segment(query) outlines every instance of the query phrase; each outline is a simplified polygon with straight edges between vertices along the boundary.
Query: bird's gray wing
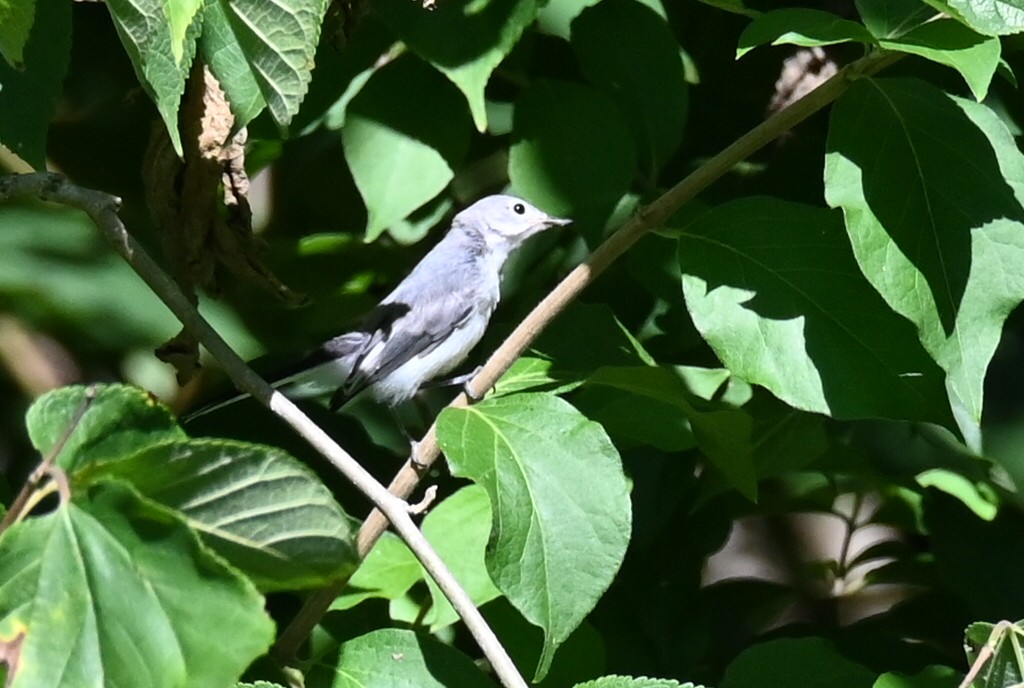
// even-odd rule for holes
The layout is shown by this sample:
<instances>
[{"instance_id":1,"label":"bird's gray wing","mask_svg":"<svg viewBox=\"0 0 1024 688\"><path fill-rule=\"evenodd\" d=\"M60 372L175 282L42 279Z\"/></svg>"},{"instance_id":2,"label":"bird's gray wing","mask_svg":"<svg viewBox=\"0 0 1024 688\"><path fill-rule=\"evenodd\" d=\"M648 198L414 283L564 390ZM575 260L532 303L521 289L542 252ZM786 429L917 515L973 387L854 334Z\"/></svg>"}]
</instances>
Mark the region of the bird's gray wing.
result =
<instances>
[{"instance_id":1,"label":"bird's gray wing","mask_svg":"<svg viewBox=\"0 0 1024 688\"><path fill-rule=\"evenodd\" d=\"M338 406L376 381L388 375L413 358L433 351L469 319L478 308L471 290L465 287L453 289L436 288L409 298L410 304L399 301L405 294L398 292L391 296L394 300L383 303L370 314L361 330L370 334L349 377L331 402L331 406Z\"/></svg>"}]
</instances>

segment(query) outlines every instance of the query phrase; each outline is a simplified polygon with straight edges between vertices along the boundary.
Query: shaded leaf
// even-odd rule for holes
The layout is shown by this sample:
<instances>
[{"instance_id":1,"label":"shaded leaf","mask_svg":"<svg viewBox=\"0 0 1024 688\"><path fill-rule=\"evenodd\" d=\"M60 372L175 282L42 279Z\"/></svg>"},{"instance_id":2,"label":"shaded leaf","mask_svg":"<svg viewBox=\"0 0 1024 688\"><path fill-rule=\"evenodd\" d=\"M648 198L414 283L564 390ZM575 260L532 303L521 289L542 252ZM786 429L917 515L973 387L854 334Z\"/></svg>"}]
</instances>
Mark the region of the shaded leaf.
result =
<instances>
[{"instance_id":1,"label":"shaded leaf","mask_svg":"<svg viewBox=\"0 0 1024 688\"><path fill-rule=\"evenodd\" d=\"M638 415L643 428L650 424L663 426L648 437L648 442L668 451L686 448L686 441L675 447L656 443L657 438L681 419L685 424L679 430L683 440L687 439L689 429L703 452L727 479L730 485L752 500L757 498L757 478L751 457L751 419L744 411L723 406L708 408L689 388L684 378L672 369L661 367L634 367L630 368L601 368L587 380L587 385L612 387L620 391L621 405L614 408L620 412L616 419L604 415L604 420L617 424L633 422ZM697 408L698 403L706 408Z\"/></svg>"},{"instance_id":2,"label":"shaded leaf","mask_svg":"<svg viewBox=\"0 0 1024 688\"><path fill-rule=\"evenodd\" d=\"M306 678L305 685L310 688L382 688L410 687L423 688L448 688L455 686L470 688L493 688L494 685L469 657L429 636L421 635L405 630L385 629L375 631L346 642L332 655L315 663Z\"/></svg>"},{"instance_id":3,"label":"shaded leaf","mask_svg":"<svg viewBox=\"0 0 1024 688\"><path fill-rule=\"evenodd\" d=\"M697 218L680 237L679 258L683 273L683 290L696 327L726 366L737 376L762 386L795 408L845 418L882 417L933 421L953 425L951 413L945 400L943 373L922 349L911 325L891 311L860 274L836 213L766 198L752 198L731 202Z\"/></svg>"},{"instance_id":4,"label":"shaded leaf","mask_svg":"<svg viewBox=\"0 0 1024 688\"><path fill-rule=\"evenodd\" d=\"M539 393L488 399L469 408L446 408L438 419L438 439L455 475L472 479L486 489L491 500L494 521L487 556L487 568L496 586L529 621L545 630L545 645L537 671L538 678L547 673L554 651L591 610L618 570L629 540L631 517L627 487L618 455L602 429L559 398ZM586 489L580 489L580 477L586 475Z\"/></svg>"},{"instance_id":5,"label":"shaded leaf","mask_svg":"<svg viewBox=\"0 0 1024 688\"><path fill-rule=\"evenodd\" d=\"M1024 158L998 116L982 105L950 96L923 82L908 79L864 80L855 84L833 108L826 163L826 197L830 205L842 208L856 258L865 276L893 309L915 324L924 347L947 373L949 396L961 430L972 448L978 449L977 428L982 415L984 374L1001 335L1003 322L1024 296Z\"/></svg>"},{"instance_id":6,"label":"shaded leaf","mask_svg":"<svg viewBox=\"0 0 1024 688\"><path fill-rule=\"evenodd\" d=\"M935 11L920 0L855 0L858 12L866 28L877 38L896 38L919 26L935 15Z\"/></svg>"},{"instance_id":7,"label":"shaded leaf","mask_svg":"<svg viewBox=\"0 0 1024 688\"><path fill-rule=\"evenodd\" d=\"M447 76L464 94L477 129L482 132L487 128L484 90L492 72L510 51L537 14L538 0L452 0L436 3L434 11L427 13L421 4L399 0L382 0L374 4L374 8L411 49ZM427 104L427 100L415 101L418 106Z\"/></svg>"},{"instance_id":8,"label":"shaded leaf","mask_svg":"<svg viewBox=\"0 0 1024 688\"><path fill-rule=\"evenodd\" d=\"M630 186L635 171L636 151L625 119L606 96L591 88L570 82L536 81L526 88L516 103L512 144L509 154L509 177L515 189L530 201L559 216L577 216L582 209L612 208Z\"/></svg>"},{"instance_id":9,"label":"shaded leaf","mask_svg":"<svg viewBox=\"0 0 1024 688\"><path fill-rule=\"evenodd\" d=\"M944 666L930 666L913 675L906 675L895 673L885 673L878 677L872 688L956 688L961 684L962 676L952 668Z\"/></svg>"},{"instance_id":10,"label":"shaded leaf","mask_svg":"<svg viewBox=\"0 0 1024 688\"><path fill-rule=\"evenodd\" d=\"M71 41L71 6L61 0L0 0L0 51L7 60L0 61L0 144L9 149L37 170L44 170L47 132L57 106L68 65ZM26 31L27 44L19 37L11 39L13 44L5 48L3 35L9 31L13 34L19 34ZM25 64L16 69L7 62L21 62L23 57ZM20 26L27 14L28 26Z\"/></svg>"},{"instance_id":11,"label":"shaded leaf","mask_svg":"<svg viewBox=\"0 0 1024 688\"><path fill-rule=\"evenodd\" d=\"M754 48L766 44L776 45L789 44L807 47L829 45L848 42L874 43L874 36L862 25L827 12L811 9L779 9L756 17L745 29L738 40L737 59Z\"/></svg>"},{"instance_id":12,"label":"shaded leaf","mask_svg":"<svg viewBox=\"0 0 1024 688\"><path fill-rule=\"evenodd\" d=\"M124 488L111 485L94 490L89 500L75 501L48 515L23 521L4 533L0 546L0 640L25 634L18 665L13 671L13 686L39 686L75 688L128 685L144 688L188 686L217 688L235 681L249 663L267 649L273 638L273 623L263 610L263 601L250 584L205 553L194 536L185 526L149 508Z\"/></svg>"},{"instance_id":13,"label":"shaded leaf","mask_svg":"<svg viewBox=\"0 0 1024 688\"><path fill-rule=\"evenodd\" d=\"M636 0L605 0L582 12L572 25L572 44L582 69L593 84L607 93L623 112L632 130L640 161L652 179L679 146L685 124L687 105L687 84L678 44L665 18Z\"/></svg>"},{"instance_id":14,"label":"shaded leaf","mask_svg":"<svg viewBox=\"0 0 1024 688\"><path fill-rule=\"evenodd\" d=\"M368 212L366 239L371 242L386 229L404 219L440 193L454 176L453 170L465 154L469 144L469 128L465 111L457 95L441 77L414 56L404 56L377 71L348 105L342 136L346 159Z\"/></svg>"},{"instance_id":15,"label":"shaded leaf","mask_svg":"<svg viewBox=\"0 0 1024 688\"><path fill-rule=\"evenodd\" d=\"M720 683L721 688L759 688L763 686L786 686L790 688L871 688L876 674L863 666L847 659L839 653L830 641L820 638L803 638L770 640L753 646L744 651L728 666Z\"/></svg>"}]
</instances>

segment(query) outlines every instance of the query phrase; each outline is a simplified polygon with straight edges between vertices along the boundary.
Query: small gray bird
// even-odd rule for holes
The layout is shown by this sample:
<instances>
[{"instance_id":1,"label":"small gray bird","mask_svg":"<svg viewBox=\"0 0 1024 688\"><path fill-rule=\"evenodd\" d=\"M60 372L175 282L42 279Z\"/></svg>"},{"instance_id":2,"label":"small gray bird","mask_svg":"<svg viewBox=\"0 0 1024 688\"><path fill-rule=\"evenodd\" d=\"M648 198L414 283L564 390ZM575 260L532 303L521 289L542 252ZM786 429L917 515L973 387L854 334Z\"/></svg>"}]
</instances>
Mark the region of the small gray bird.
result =
<instances>
[{"instance_id":1,"label":"small gray bird","mask_svg":"<svg viewBox=\"0 0 1024 688\"><path fill-rule=\"evenodd\" d=\"M332 394L330 405L335 410L364 390L392 408L414 396L423 385L448 373L463 361L482 337L500 298L500 275L508 256L530 237L546 229L567 224L572 220L553 217L522 200L505 194L483 198L455 216L447 235L418 263L410 274L370 312L359 328L329 340L271 384L290 397L299 398ZM203 408L192 415L201 415L241 398L245 395Z\"/></svg>"}]
</instances>

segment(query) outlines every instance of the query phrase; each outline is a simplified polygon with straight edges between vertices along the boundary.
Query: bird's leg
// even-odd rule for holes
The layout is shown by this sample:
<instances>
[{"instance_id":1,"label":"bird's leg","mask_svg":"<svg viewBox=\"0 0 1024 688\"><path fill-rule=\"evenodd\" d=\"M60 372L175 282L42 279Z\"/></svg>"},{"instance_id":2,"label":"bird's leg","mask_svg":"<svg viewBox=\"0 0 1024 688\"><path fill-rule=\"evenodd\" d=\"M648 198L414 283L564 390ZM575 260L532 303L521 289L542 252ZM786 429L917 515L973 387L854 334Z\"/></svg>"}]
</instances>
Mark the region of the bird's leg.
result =
<instances>
[{"instance_id":1,"label":"bird's leg","mask_svg":"<svg viewBox=\"0 0 1024 688\"><path fill-rule=\"evenodd\" d=\"M412 466L419 472L423 472L427 467L416 460L416 456L419 443L416 441L408 430L401 416L396 408L389 405L387 407L401 433L409 444L410 448L409 460Z\"/></svg>"}]
</instances>

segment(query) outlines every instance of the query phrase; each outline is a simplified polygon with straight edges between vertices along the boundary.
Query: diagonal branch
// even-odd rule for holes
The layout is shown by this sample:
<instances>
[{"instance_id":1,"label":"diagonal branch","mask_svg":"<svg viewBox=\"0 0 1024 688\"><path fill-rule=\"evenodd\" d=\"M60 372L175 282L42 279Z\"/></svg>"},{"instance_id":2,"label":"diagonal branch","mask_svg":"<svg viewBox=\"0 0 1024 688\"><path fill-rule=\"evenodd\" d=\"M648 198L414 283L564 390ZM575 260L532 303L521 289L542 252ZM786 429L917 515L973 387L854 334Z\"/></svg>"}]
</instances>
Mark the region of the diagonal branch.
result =
<instances>
[{"instance_id":1,"label":"diagonal branch","mask_svg":"<svg viewBox=\"0 0 1024 688\"><path fill-rule=\"evenodd\" d=\"M0 204L15 197L34 196L84 211L118 252L132 267L183 324L217 359L234 384L268 407L329 461L365 495L394 527L438 585L471 632L501 681L507 687L526 688L526 683L498 640L468 596L413 522L405 499L389 492L370 474L290 401L251 370L199 313L175 282L152 259L127 231L119 217L120 199L102 192L75 186L58 174L34 173L0 178Z\"/></svg>"},{"instance_id":2,"label":"diagonal branch","mask_svg":"<svg viewBox=\"0 0 1024 688\"><path fill-rule=\"evenodd\" d=\"M858 78L875 74L901 58L902 54L877 51L843 68L834 76L803 97L773 115L749 131L649 205L643 208L600 245L586 261L569 273L545 299L541 301L492 355L469 385L470 391L477 399L490 389L554 318L606 269L649 231L664 224L671 215L738 164L807 118L833 102ZM343 581L311 596L292 622L279 637L275 650L288 656L294 653L345 586ZM390 492L403 498L412 493L425 471L439 456L435 422L417 446L416 454L398 472L389 486ZM365 557L386 529L388 520L379 512L375 511L368 516L359 533L358 548L360 556ZM451 408L465 407L471 402L463 392L450 403Z\"/></svg>"}]
</instances>

